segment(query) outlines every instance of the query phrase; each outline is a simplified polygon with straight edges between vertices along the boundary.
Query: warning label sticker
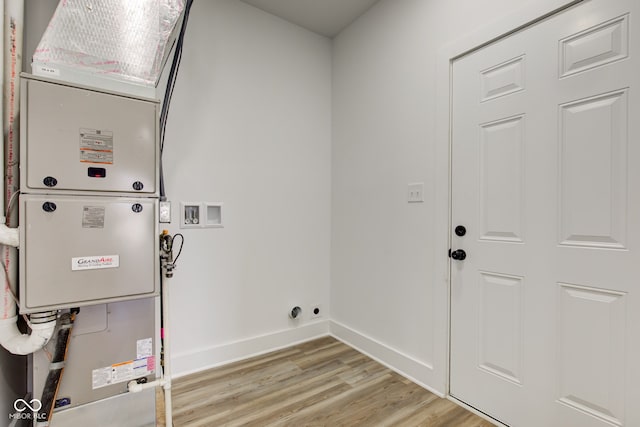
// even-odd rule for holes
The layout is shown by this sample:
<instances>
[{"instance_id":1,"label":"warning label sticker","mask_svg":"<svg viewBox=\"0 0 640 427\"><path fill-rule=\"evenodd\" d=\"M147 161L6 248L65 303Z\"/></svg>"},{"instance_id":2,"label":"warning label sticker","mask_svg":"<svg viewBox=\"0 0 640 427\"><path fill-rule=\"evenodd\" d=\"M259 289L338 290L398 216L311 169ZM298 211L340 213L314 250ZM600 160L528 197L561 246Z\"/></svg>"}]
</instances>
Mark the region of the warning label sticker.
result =
<instances>
[{"instance_id":1,"label":"warning label sticker","mask_svg":"<svg viewBox=\"0 0 640 427\"><path fill-rule=\"evenodd\" d=\"M147 338L145 339L137 340L137 358L139 359L148 357L153 354L153 342L152 338Z\"/></svg>"},{"instance_id":2,"label":"warning label sticker","mask_svg":"<svg viewBox=\"0 0 640 427\"><path fill-rule=\"evenodd\" d=\"M72 271L85 270L96 269L115 268L119 268L119 255L106 255L104 256L98 256L76 257L72 258L71 265Z\"/></svg>"},{"instance_id":3,"label":"warning label sticker","mask_svg":"<svg viewBox=\"0 0 640 427\"><path fill-rule=\"evenodd\" d=\"M113 164L114 155L113 154L114 145L113 140L113 132L111 131L84 128L80 128L80 161L86 163Z\"/></svg>"},{"instance_id":4,"label":"warning label sticker","mask_svg":"<svg viewBox=\"0 0 640 427\"><path fill-rule=\"evenodd\" d=\"M83 206L82 228L104 228L105 218L105 206Z\"/></svg>"},{"instance_id":5,"label":"warning label sticker","mask_svg":"<svg viewBox=\"0 0 640 427\"><path fill-rule=\"evenodd\" d=\"M92 388L94 389L106 386L112 384L111 367L107 367L103 368L92 370Z\"/></svg>"},{"instance_id":6,"label":"warning label sticker","mask_svg":"<svg viewBox=\"0 0 640 427\"><path fill-rule=\"evenodd\" d=\"M95 389L105 387L110 385L128 381L152 374L155 372L155 356L150 356L145 358L141 358L112 365L107 367L96 369L92 371L92 388Z\"/></svg>"}]
</instances>

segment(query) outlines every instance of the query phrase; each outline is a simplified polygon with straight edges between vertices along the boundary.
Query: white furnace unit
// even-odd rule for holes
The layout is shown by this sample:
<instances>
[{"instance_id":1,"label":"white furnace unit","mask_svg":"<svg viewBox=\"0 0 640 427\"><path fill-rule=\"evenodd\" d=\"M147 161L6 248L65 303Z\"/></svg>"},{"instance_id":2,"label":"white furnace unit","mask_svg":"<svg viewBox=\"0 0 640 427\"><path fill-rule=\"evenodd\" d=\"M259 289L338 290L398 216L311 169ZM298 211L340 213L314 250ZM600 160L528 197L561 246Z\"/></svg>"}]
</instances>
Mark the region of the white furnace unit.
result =
<instances>
[{"instance_id":1,"label":"white furnace unit","mask_svg":"<svg viewBox=\"0 0 640 427\"><path fill-rule=\"evenodd\" d=\"M133 422L137 425L153 424L155 420L155 398L153 389L142 393L128 393L127 381L151 382L159 375L159 293L160 275L158 217L159 172L158 101L23 74L21 85L22 112L19 215L20 219L20 313L60 310L66 315L75 314L63 374L58 384L51 426L120 425ZM37 398L47 393L48 373L57 365L50 363L45 351L34 354L31 366L33 395ZM62 345L56 332L47 347L50 352Z\"/></svg>"},{"instance_id":2,"label":"white furnace unit","mask_svg":"<svg viewBox=\"0 0 640 427\"><path fill-rule=\"evenodd\" d=\"M20 247L20 308L23 313L59 308L75 307L159 295L159 260L157 218L158 200L158 102L23 75L22 83L21 184L20 209L21 238Z\"/></svg>"}]
</instances>

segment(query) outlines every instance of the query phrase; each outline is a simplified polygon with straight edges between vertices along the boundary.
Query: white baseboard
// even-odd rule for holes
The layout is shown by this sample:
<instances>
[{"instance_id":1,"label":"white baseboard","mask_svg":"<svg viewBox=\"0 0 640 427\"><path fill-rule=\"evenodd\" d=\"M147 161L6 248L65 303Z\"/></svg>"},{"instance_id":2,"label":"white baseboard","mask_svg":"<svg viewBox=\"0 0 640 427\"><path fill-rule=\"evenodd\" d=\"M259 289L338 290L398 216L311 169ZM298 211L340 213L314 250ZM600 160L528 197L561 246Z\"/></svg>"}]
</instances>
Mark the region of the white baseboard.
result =
<instances>
[{"instance_id":1,"label":"white baseboard","mask_svg":"<svg viewBox=\"0 0 640 427\"><path fill-rule=\"evenodd\" d=\"M376 340L335 321L328 320L312 323L296 328L276 332L229 343L174 354L172 358L172 376L176 378L271 352L325 336L330 335L366 355L413 382L441 397L446 397L443 392L434 388L428 384L429 379L433 377L433 367L427 363L418 360Z\"/></svg>"},{"instance_id":2,"label":"white baseboard","mask_svg":"<svg viewBox=\"0 0 640 427\"><path fill-rule=\"evenodd\" d=\"M329 335L329 320L323 320L299 327L276 332L229 343L207 347L187 352L177 353L172 356L172 377L176 378L215 367L289 347L304 342Z\"/></svg>"},{"instance_id":3,"label":"white baseboard","mask_svg":"<svg viewBox=\"0 0 640 427\"><path fill-rule=\"evenodd\" d=\"M374 339L356 331L338 322L330 320L330 335L377 361L383 365L440 397L445 397L445 393L428 385L428 380L433 377L433 367L426 363L418 360Z\"/></svg>"}]
</instances>

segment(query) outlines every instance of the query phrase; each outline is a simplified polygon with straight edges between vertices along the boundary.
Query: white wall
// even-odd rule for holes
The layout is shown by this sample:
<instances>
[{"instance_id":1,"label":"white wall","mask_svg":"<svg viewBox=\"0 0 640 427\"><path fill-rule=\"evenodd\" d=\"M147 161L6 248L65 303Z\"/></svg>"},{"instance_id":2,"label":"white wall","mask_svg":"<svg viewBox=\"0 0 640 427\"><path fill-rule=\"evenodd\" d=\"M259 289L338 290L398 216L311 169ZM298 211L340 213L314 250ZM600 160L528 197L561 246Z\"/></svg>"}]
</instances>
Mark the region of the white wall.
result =
<instances>
[{"instance_id":1,"label":"white wall","mask_svg":"<svg viewBox=\"0 0 640 427\"><path fill-rule=\"evenodd\" d=\"M172 284L171 310L175 368L178 374L195 370L327 333L327 322L310 321L309 316L311 304L322 304L325 312L329 311L331 148L331 41L236 0L195 1L190 17L182 62L169 116L164 156L167 195L173 203L173 222L169 228L172 233L180 231L185 235L185 244ZM179 201L223 202L224 229L180 230L177 225ZM290 321L286 314L295 304L303 307L303 320L297 323Z\"/></svg>"},{"instance_id":2,"label":"white wall","mask_svg":"<svg viewBox=\"0 0 640 427\"><path fill-rule=\"evenodd\" d=\"M499 0L382 0L335 39L333 57L332 229L331 307L334 333L432 389L446 393L447 337L447 196L447 123L437 123L437 117L448 119L447 114L438 114L437 108L448 110L448 103L437 104L437 94L447 92L446 65L448 58L441 53L457 39L471 40L469 47L487 40L469 38L469 34L497 35L526 21L517 21L527 1ZM424 182L424 204L407 204L407 183ZM538 3L556 4L546 11L564 2L552 0ZM435 132L444 128L444 138ZM514 24L505 27L505 20Z\"/></svg>"}]
</instances>

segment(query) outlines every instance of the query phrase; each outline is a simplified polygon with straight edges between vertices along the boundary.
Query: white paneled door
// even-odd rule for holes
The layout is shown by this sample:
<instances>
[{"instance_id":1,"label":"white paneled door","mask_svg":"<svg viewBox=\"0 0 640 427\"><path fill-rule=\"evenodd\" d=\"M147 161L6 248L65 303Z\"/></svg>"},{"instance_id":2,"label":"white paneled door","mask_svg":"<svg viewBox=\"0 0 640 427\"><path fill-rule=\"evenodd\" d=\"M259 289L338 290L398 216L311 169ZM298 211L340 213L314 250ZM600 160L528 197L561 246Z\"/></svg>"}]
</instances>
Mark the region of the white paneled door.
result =
<instances>
[{"instance_id":1,"label":"white paneled door","mask_svg":"<svg viewBox=\"0 0 640 427\"><path fill-rule=\"evenodd\" d=\"M588 0L453 61L451 326L450 394L511 426L603 427L640 425L640 0Z\"/></svg>"}]
</instances>

